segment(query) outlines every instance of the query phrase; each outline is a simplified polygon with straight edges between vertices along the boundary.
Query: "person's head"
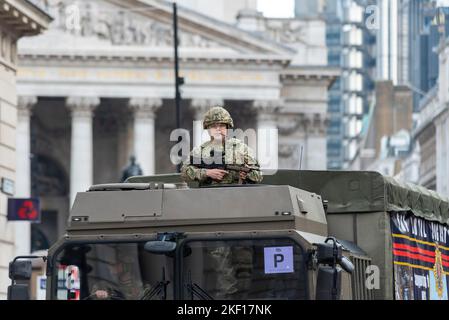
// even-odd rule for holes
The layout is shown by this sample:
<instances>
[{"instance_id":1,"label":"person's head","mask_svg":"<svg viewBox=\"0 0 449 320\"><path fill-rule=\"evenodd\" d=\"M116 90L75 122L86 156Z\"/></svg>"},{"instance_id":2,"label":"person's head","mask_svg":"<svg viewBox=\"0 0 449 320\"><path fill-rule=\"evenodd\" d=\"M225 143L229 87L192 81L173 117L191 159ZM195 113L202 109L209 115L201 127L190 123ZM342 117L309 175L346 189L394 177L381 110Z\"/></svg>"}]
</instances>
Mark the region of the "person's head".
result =
<instances>
[{"instance_id":1,"label":"person's head","mask_svg":"<svg viewBox=\"0 0 449 320\"><path fill-rule=\"evenodd\" d=\"M223 140L227 137L228 129L234 127L233 121L228 111L222 107L216 106L207 111L204 117L203 124L203 128L208 130L208 132L212 139Z\"/></svg>"}]
</instances>

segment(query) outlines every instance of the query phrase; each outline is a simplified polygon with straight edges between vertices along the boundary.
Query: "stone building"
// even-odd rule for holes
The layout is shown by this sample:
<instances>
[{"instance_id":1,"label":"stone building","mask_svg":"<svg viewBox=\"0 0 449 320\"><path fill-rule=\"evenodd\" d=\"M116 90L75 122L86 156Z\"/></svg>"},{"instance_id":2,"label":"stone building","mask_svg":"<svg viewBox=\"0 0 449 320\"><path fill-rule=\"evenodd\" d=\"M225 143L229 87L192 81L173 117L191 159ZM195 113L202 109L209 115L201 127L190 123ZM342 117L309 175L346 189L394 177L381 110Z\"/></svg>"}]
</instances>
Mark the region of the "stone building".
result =
<instances>
[{"instance_id":1,"label":"stone building","mask_svg":"<svg viewBox=\"0 0 449 320\"><path fill-rule=\"evenodd\" d=\"M436 166L436 129L434 120L439 112L440 106L438 102L438 85L431 90L427 94L422 100L420 104L419 120L417 128L414 131L414 138L419 148L420 157L419 170L419 184L429 189L437 190L437 185L436 181L437 177Z\"/></svg>"},{"instance_id":2,"label":"stone building","mask_svg":"<svg viewBox=\"0 0 449 320\"><path fill-rule=\"evenodd\" d=\"M23 222L7 222L7 199L11 196L25 197L29 196L29 186L17 183L23 175L30 175L30 168L24 167L25 171L19 171L16 167L16 154L28 146L16 143L16 136L24 134L24 127L20 125L20 120L23 116L22 109L17 110L17 94L16 85L17 63L17 42L20 38L39 34L48 27L51 18L39 9L27 1L21 0L0 0L0 177L2 185L0 192L0 299L5 298L7 287L9 283L8 272L8 264L17 253L30 252L26 244L16 240L23 236L23 231L29 238L29 223ZM20 159L25 161L28 159Z\"/></svg>"},{"instance_id":3,"label":"stone building","mask_svg":"<svg viewBox=\"0 0 449 320\"><path fill-rule=\"evenodd\" d=\"M42 243L52 243L64 230L69 208L77 192L85 190L92 184L119 181L122 169L127 165L130 155L134 154L144 174L175 172L176 168L169 156L174 143L169 136L175 128L172 15L171 2L149 0L106 0L84 1L40 1L55 19L48 32L39 37L21 42L19 47L20 67L18 84L20 108L30 111L22 123L29 126L30 134L21 136L22 141L31 145L31 176L22 178L31 180L31 194L41 197L44 223L35 226L34 235ZM179 5L178 12L181 75L186 79L182 89L182 128L186 128L197 145L203 133L200 121L205 111L212 105L223 104L230 112L238 129L270 129L270 137L277 141L279 168L299 168L300 154L303 149L302 168L326 169L326 117L328 88L338 75L338 70L327 66L327 55L325 43L325 25L323 20L267 19L250 7L245 7L245 1L235 1L242 4L235 23L210 17ZM21 159L29 159L26 152L18 155ZM257 150L257 142L248 141Z\"/></svg>"},{"instance_id":4,"label":"stone building","mask_svg":"<svg viewBox=\"0 0 449 320\"><path fill-rule=\"evenodd\" d=\"M402 169L403 163L409 154L411 141L411 132L413 124L412 116L413 114L413 92L407 87L393 84L390 80L388 81L377 81L375 91L375 102L366 120L361 142L361 149L359 159L361 170L367 170L378 171L385 175L394 176L398 174Z\"/></svg>"},{"instance_id":5,"label":"stone building","mask_svg":"<svg viewBox=\"0 0 449 320\"><path fill-rule=\"evenodd\" d=\"M442 41L439 47L439 72L437 85L431 90L427 94L422 101L419 116L419 124L414 134L420 146L420 155L421 159L420 168L420 183L425 186L438 192L445 196L449 196L449 101L449 40Z\"/></svg>"}]
</instances>

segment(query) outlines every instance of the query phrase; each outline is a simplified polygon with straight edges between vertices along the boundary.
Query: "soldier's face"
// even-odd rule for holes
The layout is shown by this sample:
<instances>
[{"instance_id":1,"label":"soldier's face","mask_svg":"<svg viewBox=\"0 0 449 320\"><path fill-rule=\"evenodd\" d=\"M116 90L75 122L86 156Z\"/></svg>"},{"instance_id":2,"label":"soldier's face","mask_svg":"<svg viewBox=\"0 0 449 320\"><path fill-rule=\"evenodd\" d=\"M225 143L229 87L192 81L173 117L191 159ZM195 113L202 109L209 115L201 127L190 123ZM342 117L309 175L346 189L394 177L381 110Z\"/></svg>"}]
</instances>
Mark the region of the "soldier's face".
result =
<instances>
[{"instance_id":1,"label":"soldier's face","mask_svg":"<svg viewBox=\"0 0 449 320\"><path fill-rule=\"evenodd\" d=\"M208 132L209 130L209 135L215 140L223 140L225 137L226 139L227 132L227 128L226 124L218 123L217 123L210 126L209 127Z\"/></svg>"}]
</instances>

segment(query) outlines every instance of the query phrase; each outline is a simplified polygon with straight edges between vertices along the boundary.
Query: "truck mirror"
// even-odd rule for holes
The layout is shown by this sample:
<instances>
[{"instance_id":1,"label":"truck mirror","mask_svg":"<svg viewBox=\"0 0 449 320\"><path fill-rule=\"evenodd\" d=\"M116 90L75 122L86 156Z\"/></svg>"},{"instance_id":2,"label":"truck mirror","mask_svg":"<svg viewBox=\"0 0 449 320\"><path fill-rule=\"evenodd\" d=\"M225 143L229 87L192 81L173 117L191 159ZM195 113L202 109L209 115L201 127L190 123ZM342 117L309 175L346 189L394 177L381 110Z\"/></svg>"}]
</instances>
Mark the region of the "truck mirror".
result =
<instances>
[{"instance_id":1,"label":"truck mirror","mask_svg":"<svg viewBox=\"0 0 449 320\"><path fill-rule=\"evenodd\" d=\"M15 280L28 280L31 278L32 272L32 263L30 260L20 261L15 260L9 263L9 278L14 281Z\"/></svg>"},{"instance_id":2,"label":"truck mirror","mask_svg":"<svg viewBox=\"0 0 449 320\"><path fill-rule=\"evenodd\" d=\"M335 239L329 238L335 241L332 243L321 243L317 244L317 253L316 257L319 264L324 264L331 265L338 264L347 272L351 274L354 270L354 266L350 260L342 254L342 247Z\"/></svg>"},{"instance_id":3,"label":"truck mirror","mask_svg":"<svg viewBox=\"0 0 449 320\"><path fill-rule=\"evenodd\" d=\"M177 245L176 242L168 241L149 241L145 243L144 247L145 251L156 254L167 254L172 252L175 251Z\"/></svg>"},{"instance_id":4,"label":"truck mirror","mask_svg":"<svg viewBox=\"0 0 449 320\"><path fill-rule=\"evenodd\" d=\"M33 256L19 256L15 257L13 261L9 263L9 277L11 280L11 284L8 288L7 295L7 300L30 300L29 291L29 281L32 275L32 263L30 259L43 259L44 263L48 258L45 256ZM21 259L28 259L26 260L18 261ZM17 283L18 280L22 283Z\"/></svg>"},{"instance_id":5,"label":"truck mirror","mask_svg":"<svg viewBox=\"0 0 449 320\"><path fill-rule=\"evenodd\" d=\"M319 266L318 269L316 291L316 300L339 300L341 291L341 269L337 267L325 266Z\"/></svg>"},{"instance_id":6,"label":"truck mirror","mask_svg":"<svg viewBox=\"0 0 449 320\"><path fill-rule=\"evenodd\" d=\"M9 286L8 285L7 296L7 300L28 300L30 299L29 295L29 291L28 284L13 284Z\"/></svg>"},{"instance_id":7,"label":"truck mirror","mask_svg":"<svg viewBox=\"0 0 449 320\"><path fill-rule=\"evenodd\" d=\"M16 283L17 280L20 280L28 282L30 280L32 273L32 264L30 260L20 261L14 259L9 265L9 277L12 282L10 286L8 286L7 297L8 300L29 300L29 287L28 283Z\"/></svg>"},{"instance_id":8,"label":"truck mirror","mask_svg":"<svg viewBox=\"0 0 449 320\"><path fill-rule=\"evenodd\" d=\"M317 256L316 256L318 264L334 264L334 260L335 258L337 263L342 257L342 250L341 246L334 246L334 244L328 243L321 243L317 244Z\"/></svg>"},{"instance_id":9,"label":"truck mirror","mask_svg":"<svg viewBox=\"0 0 449 320\"><path fill-rule=\"evenodd\" d=\"M177 240L182 237L182 233L172 232L167 232L163 233L159 233L156 241L150 241L146 242L143 249L151 253L158 254L168 254L172 253L176 250L177 244Z\"/></svg>"}]
</instances>

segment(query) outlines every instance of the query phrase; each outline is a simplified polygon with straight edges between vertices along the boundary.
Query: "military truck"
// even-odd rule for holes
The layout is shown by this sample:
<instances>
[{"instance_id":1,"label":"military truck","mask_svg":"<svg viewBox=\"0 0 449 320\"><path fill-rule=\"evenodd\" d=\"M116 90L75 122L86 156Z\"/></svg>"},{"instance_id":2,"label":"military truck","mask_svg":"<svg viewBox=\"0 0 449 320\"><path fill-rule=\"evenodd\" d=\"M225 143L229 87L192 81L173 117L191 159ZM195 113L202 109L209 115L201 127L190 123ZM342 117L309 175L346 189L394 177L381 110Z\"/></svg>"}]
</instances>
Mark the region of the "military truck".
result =
<instances>
[{"instance_id":1,"label":"military truck","mask_svg":"<svg viewBox=\"0 0 449 320\"><path fill-rule=\"evenodd\" d=\"M9 265L12 284L8 290L8 299L26 299L28 295L27 281L31 272L31 259L45 259L47 280L46 298L64 300L103 299L201 299L405 299L432 298L434 291L442 298L447 297L446 274L449 262L443 237L449 215L447 200L430 191L418 187L402 184L374 172L346 172L281 170L275 175L265 177L263 185L220 185L200 187L195 183L184 184L178 174L131 177L125 183L95 185L85 192L78 193L71 211L66 234L50 248L46 257L18 257ZM442 238L422 240L406 231L434 229ZM428 285L427 291L418 290L424 278ZM430 273L437 289L430 288ZM414 255L422 255L428 258L422 261ZM433 240L433 258L430 248Z\"/></svg>"}]
</instances>

